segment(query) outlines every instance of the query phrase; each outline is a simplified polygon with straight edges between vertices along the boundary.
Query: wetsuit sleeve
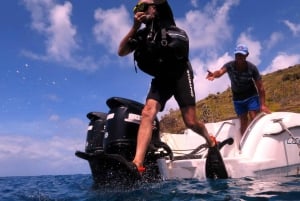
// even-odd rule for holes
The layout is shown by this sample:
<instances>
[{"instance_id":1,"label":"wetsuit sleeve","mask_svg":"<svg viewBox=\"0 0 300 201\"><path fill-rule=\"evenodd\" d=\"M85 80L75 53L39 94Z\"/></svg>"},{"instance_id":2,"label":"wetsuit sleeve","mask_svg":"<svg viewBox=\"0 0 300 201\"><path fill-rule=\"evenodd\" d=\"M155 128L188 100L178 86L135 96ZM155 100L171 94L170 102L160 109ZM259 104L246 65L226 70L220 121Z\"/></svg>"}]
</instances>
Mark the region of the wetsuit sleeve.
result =
<instances>
[{"instance_id":1,"label":"wetsuit sleeve","mask_svg":"<svg viewBox=\"0 0 300 201\"><path fill-rule=\"evenodd\" d=\"M146 28L143 28L139 30L129 39L128 44L131 51L133 51L137 49L137 47L141 45L141 43L144 43L145 42L145 38L147 34L147 32Z\"/></svg>"}]
</instances>

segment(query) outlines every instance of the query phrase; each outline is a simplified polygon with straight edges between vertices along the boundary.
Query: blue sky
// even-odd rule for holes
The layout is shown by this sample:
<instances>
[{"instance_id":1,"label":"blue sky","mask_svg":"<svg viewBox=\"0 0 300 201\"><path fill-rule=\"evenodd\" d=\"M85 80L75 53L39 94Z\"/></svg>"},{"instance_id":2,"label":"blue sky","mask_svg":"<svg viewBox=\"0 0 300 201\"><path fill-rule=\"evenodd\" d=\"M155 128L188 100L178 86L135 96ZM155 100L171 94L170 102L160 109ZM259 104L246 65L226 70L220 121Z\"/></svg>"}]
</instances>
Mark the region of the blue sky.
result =
<instances>
[{"instance_id":1,"label":"blue sky","mask_svg":"<svg viewBox=\"0 0 300 201\"><path fill-rule=\"evenodd\" d=\"M74 150L84 150L88 120L85 115L91 111L107 112L106 99L113 96L118 96L133 99L140 102L144 102L151 78L140 71L135 73L132 55L125 57L118 57L116 52L121 39L128 31L132 23L132 8L137 2L132 0L91 0L87 1L47 0L2 0L0 9L1 13L0 24L1 28L0 37L1 44L0 49L1 66L0 71L0 176L90 173L87 162L75 157ZM263 74L300 63L300 1L294 0L169 0L174 12L177 24L186 30L190 38L190 57L195 74L195 87L198 101L211 93L223 92L229 85L228 77L224 76L220 79L210 82L205 79L206 69L215 70L233 58L233 49L237 43L244 43L248 45L250 52L248 60L256 64ZM166 110L178 107L172 98L168 103Z\"/></svg>"}]
</instances>

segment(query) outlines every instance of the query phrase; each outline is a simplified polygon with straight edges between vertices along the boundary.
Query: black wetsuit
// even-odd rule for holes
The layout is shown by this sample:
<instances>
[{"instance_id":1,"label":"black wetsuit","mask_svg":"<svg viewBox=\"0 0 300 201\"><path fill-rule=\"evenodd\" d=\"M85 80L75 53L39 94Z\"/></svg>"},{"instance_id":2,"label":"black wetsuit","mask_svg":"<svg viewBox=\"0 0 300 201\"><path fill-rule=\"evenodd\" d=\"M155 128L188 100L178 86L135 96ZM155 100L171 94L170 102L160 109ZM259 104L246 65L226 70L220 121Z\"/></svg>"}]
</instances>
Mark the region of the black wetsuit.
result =
<instances>
[{"instance_id":1,"label":"black wetsuit","mask_svg":"<svg viewBox=\"0 0 300 201\"><path fill-rule=\"evenodd\" d=\"M146 28L139 30L133 38L139 42L133 48L134 50L145 51L152 51L151 55L158 55L161 56L156 64L149 67L151 69L141 70L153 76L150 89L147 96L147 99L153 99L159 102L161 106L161 110L163 110L166 103L173 95L179 105L180 108L188 106L195 106L195 96L193 80L193 73L191 65L188 58L182 60L170 59L169 58L170 51L166 51L153 47L161 42L161 29L173 26L176 26L172 11L167 1L163 3L156 5L157 15L154 21L146 24ZM152 58L146 58L142 59L143 63L152 62L156 59L156 56ZM152 34L150 38L149 33Z\"/></svg>"}]
</instances>

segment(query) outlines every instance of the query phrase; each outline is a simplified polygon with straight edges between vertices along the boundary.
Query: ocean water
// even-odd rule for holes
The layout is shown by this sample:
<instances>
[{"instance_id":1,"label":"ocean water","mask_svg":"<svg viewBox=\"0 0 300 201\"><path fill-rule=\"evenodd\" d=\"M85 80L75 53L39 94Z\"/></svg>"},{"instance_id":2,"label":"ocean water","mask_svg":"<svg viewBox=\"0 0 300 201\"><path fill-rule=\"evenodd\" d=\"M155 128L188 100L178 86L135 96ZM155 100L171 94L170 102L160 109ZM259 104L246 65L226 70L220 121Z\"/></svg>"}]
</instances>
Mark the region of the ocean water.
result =
<instances>
[{"instance_id":1,"label":"ocean water","mask_svg":"<svg viewBox=\"0 0 300 201\"><path fill-rule=\"evenodd\" d=\"M41 176L19 177L0 177L0 201L157 201L187 201L208 200L215 201L222 200L226 201L237 200L251 200L255 201L264 200L300 200L300 176L264 178L249 178L218 180L209 180L201 181L193 179L163 181L159 183L148 183L141 184L134 188L130 189L121 189L117 187L111 188L94 188L93 181L91 175L64 175L60 176Z\"/></svg>"}]
</instances>

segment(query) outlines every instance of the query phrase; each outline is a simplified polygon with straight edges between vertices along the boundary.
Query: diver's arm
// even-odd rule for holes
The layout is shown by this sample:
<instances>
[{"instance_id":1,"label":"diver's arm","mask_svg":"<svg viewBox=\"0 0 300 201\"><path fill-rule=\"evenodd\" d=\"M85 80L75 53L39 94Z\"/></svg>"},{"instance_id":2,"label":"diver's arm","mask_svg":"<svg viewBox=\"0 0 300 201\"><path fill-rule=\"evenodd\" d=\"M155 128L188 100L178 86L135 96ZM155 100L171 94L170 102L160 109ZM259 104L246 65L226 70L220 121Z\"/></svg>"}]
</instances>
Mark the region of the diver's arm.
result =
<instances>
[{"instance_id":1,"label":"diver's arm","mask_svg":"<svg viewBox=\"0 0 300 201\"><path fill-rule=\"evenodd\" d=\"M137 31L139 29L135 26L132 26L132 27L127 34L121 41L119 45L118 51L118 55L121 56L125 56L132 52L134 50L131 47L129 42L130 40L134 35Z\"/></svg>"},{"instance_id":2,"label":"diver's arm","mask_svg":"<svg viewBox=\"0 0 300 201\"><path fill-rule=\"evenodd\" d=\"M139 12L135 14L134 18L134 22L130 30L129 31L121 41L119 45L118 51L118 55L121 56L125 56L132 52L133 50L131 45L130 44L130 39L134 36L141 26L142 22L144 16L143 13Z\"/></svg>"}]
</instances>

